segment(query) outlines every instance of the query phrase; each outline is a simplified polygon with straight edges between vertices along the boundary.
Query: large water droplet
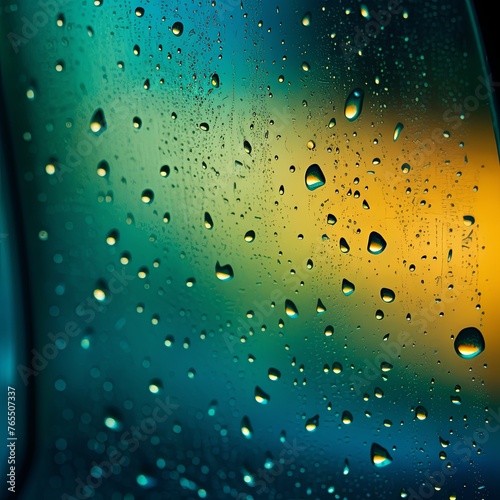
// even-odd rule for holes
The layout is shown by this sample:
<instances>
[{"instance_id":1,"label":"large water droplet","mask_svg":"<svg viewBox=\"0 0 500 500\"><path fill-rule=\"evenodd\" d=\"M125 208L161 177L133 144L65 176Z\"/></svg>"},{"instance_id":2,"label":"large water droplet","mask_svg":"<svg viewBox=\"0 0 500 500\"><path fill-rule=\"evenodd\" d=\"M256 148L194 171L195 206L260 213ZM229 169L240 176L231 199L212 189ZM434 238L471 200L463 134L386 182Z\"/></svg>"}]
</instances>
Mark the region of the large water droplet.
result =
<instances>
[{"instance_id":1,"label":"large water droplet","mask_svg":"<svg viewBox=\"0 0 500 500\"><path fill-rule=\"evenodd\" d=\"M325 312L326 311L326 307L325 306L322 302L321 299L318 299L316 308L316 312L319 314L321 314Z\"/></svg>"},{"instance_id":2,"label":"large water droplet","mask_svg":"<svg viewBox=\"0 0 500 500\"><path fill-rule=\"evenodd\" d=\"M315 416L311 418L306 421L305 427L307 431L312 432L316 430L319 425L319 415L315 415Z\"/></svg>"},{"instance_id":3,"label":"large water droplet","mask_svg":"<svg viewBox=\"0 0 500 500\"><path fill-rule=\"evenodd\" d=\"M264 405L269 403L270 399L270 396L266 393L259 387L257 386L255 389L254 397L257 402Z\"/></svg>"},{"instance_id":4,"label":"large water droplet","mask_svg":"<svg viewBox=\"0 0 500 500\"><path fill-rule=\"evenodd\" d=\"M383 237L379 233L372 231L369 236L368 243L368 251L373 254L379 254L383 252L386 248L387 244Z\"/></svg>"},{"instance_id":5,"label":"large water droplet","mask_svg":"<svg viewBox=\"0 0 500 500\"><path fill-rule=\"evenodd\" d=\"M231 266L229 264L223 265L221 265L218 260L215 267L217 278L222 281L227 281L231 280L234 276L233 270Z\"/></svg>"},{"instance_id":6,"label":"large water droplet","mask_svg":"<svg viewBox=\"0 0 500 500\"><path fill-rule=\"evenodd\" d=\"M346 279L343 279L342 284L342 291L344 294L344 295L348 296L354 293L355 289L355 285L351 282Z\"/></svg>"},{"instance_id":7,"label":"large water droplet","mask_svg":"<svg viewBox=\"0 0 500 500\"><path fill-rule=\"evenodd\" d=\"M99 135L105 131L107 127L107 125L104 114L103 110L99 107L94 113L91 119L90 124L90 129L94 134Z\"/></svg>"},{"instance_id":8,"label":"large water droplet","mask_svg":"<svg viewBox=\"0 0 500 500\"><path fill-rule=\"evenodd\" d=\"M393 138L394 142L399 138L400 134L404 127L404 125L400 122L399 121L395 127L394 134Z\"/></svg>"},{"instance_id":9,"label":"large water droplet","mask_svg":"<svg viewBox=\"0 0 500 500\"><path fill-rule=\"evenodd\" d=\"M313 164L308 167L305 177L305 182L308 189L312 191L324 185L326 181L325 177L320 167L316 164Z\"/></svg>"},{"instance_id":10,"label":"large water droplet","mask_svg":"<svg viewBox=\"0 0 500 500\"><path fill-rule=\"evenodd\" d=\"M219 74L215 73L212 75L211 82L212 86L216 88L218 88L220 84L220 80L218 75Z\"/></svg>"},{"instance_id":11,"label":"large water droplet","mask_svg":"<svg viewBox=\"0 0 500 500\"><path fill-rule=\"evenodd\" d=\"M460 331L455 340L454 345L456 353L461 357L467 359L474 358L483 352L485 348L485 342L482 334L476 327L467 327Z\"/></svg>"},{"instance_id":12,"label":"large water droplet","mask_svg":"<svg viewBox=\"0 0 500 500\"><path fill-rule=\"evenodd\" d=\"M252 147L249 141L245 140L244 141L243 146L246 153L250 155L252 152Z\"/></svg>"},{"instance_id":13,"label":"large water droplet","mask_svg":"<svg viewBox=\"0 0 500 500\"><path fill-rule=\"evenodd\" d=\"M154 193L152 190L148 189L147 189L142 192L141 199L143 203L148 204L152 203L154 199Z\"/></svg>"},{"instance_id":14,"label":"large water droplet","mask_svg":"<svg viewBox=\"0 0 500 500\"><path fill-rule=\"evenodd\" d=\"M384 467L392 463L392 458L386 449L374 442L371 447L371 459L373 464L377 467Z\"/></svg>"},{"instance_id":15,"label":"large water droplet","mask_svg":"<svg viewBox=\"0 0 500 500\"><path fill-rule=\"evenodd\" d=\"M268 372L268 376L270 380L274 381L278 380L281 376L281 372L277 369L273 368L269 368Z\"/></svg>"},{"instance_id":16,"label":"large water droplet","mask_svg":"<svg viewBox=\"0 0 500 500\"><path fill-rule=\"evenodd\" d=\"M298 310L296 306L291 300L287 299L286 298L285 305L285 311L288 317L293 318L297 318L299 315Z\"/></svg>"},{"instance_id":17,"label":"large water droplet","mask_svg":"<svg viewBox=\"0 0 500 500\"><path fill-rule=\"evenodd\" d=\"M360 88L356 88L351 92L346 101L345 106L344 113L346 117L349 121L353 121L357 119L361 113L363 104L364 95L364 91Z\"/></svg>"},{"instance_id":18,"label":"large water droplet","mask_svg":"<svg viewBox=\"0 0 500 500\"><path fill-rule=\"evenodd\" d=\"M382 288L380 293L381 297L384 302L389 303L393 302L395 299L395 294L393 290L386 288Z\"/></svg>"},{"instance_id":19,"label":"large water droplet","mask_svg":"<svg viewBox=\"0 0 500 500\"><path fill-rule=\"evenodd\" d=\"M337 221L337 218L332 214L328 214L327 219L327 224L331 225L335 225Z\"/></svg>"}]
</instances>

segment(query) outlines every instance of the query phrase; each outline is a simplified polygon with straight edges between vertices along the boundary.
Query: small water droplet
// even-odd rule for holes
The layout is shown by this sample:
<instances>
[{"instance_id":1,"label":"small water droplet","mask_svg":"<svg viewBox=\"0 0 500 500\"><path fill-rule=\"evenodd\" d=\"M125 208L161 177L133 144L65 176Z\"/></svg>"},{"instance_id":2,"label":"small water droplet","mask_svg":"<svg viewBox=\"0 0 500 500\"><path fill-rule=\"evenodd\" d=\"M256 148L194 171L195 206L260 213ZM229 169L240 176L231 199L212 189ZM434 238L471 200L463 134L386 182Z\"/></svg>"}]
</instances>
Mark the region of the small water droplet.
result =
<instances>
[{"instance_id":1,"label":"small water droplet","mask_svg":"<svg viewBox=\"0 0 500 500\"><path fill-rule=\"evenodd\" d=\"M259 404L263 404L264 405L268 404L270 400L270 396L261 389L260 387L256 386L254 395L255 399Z\"/></svg>"},{"instance_id":2,"label":"small water droplet","mask_svg":"<svg viewBox=\"0 0 500 500\"><path fill-rule=\"evenodd\" d=\"M339 242L340 250L343 253L348 253L350 250L350 248L346 240L342 237Z\"/></svg>"},{"instance_id":3,"label":"small water droplet","mask_svg":"<svg viewBox=\"0 0 500 500\"><path fill-rule=\"evenodd\" d=\"M368 248L367 246L369 252L376 255L381 253L386 249L387 244L383 237L379 233L372 231L369 236L368 243Z\"/></svg>"},{"instance_id":4,"label":"small water droplet","mask_svg":"<svg viewBox=\"0 0 500 500\"><path fill-rule=\"evenodd\" d=\"M178 21L172 25L172 33L176 36L181 36L184 30L184 27L182 23Z\"/></svg>"},{"instance_id":5,"label":"small water droplet","mask_svg":"<svg viewBox=\"0 0 500 500\"><path fill-rule=\"evenodd\" d=\"M470 215L465 215L467 216L463 216L464 225L468 227L474 224L475 223L475 219L474 217Z\"/></svg>"},{"instance_id":6,"label":"small water droplet","mask_svg":"<svg viewBox=\"0 0 500 500\"><path fill-rule=\"evenodd\" d=\"M305 427L307 431L312 432L316 430L319 425L319 415L315 415L315 416L311 418L306 421Z\"/></svg>"},{"instance_id":7,"label":"small water droplet","mask_svg":"<svg viewBox=\"0 0 500 500\"><path fill-rule=\"evenodd\" d=\"M335 118L331 118L328 124L329 129L330 128L334 128L336 125L336 120Z\"/></svg>"},{"instance_id":8,"label":"small water droplet","mask_svg":"<svg viewBox=\"0 0 500 500\"><path fill-rule=\"evenodd\" d=\"M371 459L373 464L377 467L384 467L392 463L392 458L386 449L374 442L371 447Z\"/></svg>"},{"instance_id":9,"label":"small water droplet","mask_svg":"<svg viewBox=\"0 0 500 500\"><path fill-rule=\"evenodd\" d=\"M395 299L395 294L393 290L386 288L382 288L380 293L381 297L384 302L389 303L393 302Z\"/></svg>"},{"instance_id":10,"label":"small water droplet","mask_svg":"<svg viewBox=\"0 0 500 500\"><path fill-rule=\"evenodd\" d=\"M241 431L245 438L250 439L253 437L253 429L250 422L249 418L246 416L244 416L241 423Z\"/></svg>"},{"instance_id":11,"label":"small water droplet","mask_svg":"<svg viewBox=\"0 0 500 500\"><path fill-rule=\"evenodd\" d=\"M278 370L274 368L269 368L268 372L268 376L270 380L274 381L278 380L281 376L281 372Z\"/></svg>"},{"instance_id":12,"label":"small water droplet","mask_svg":"<svg viewBox=\"0 0 500 500\"><path fill-rule=\"evenodd\" d=\"M333 335L334 331L334 327L330 325L329 325L325 328L324 333L324 335L328 337Z\"/></svg>"},{"instance_id":13,"label":"small water droplet","mask_svg":"<svg viewBox=\"0 0 500 500\"><path fill-rule=\"evenodd\" d=\"M244 140L243 147L244 145L244 151L248 154L250 155L252 152L252 147L248 140Z\"/></svg>"},{"instance_id":14,"label":"small water droplet","mask_svg":"<svg viewBox=\"0 0 500 500\"><path fill-rule=\"evenodd\" d=\"M311 140L310 139L307 143L307 147L309 150L313 150L316 146L315 141Z\"/></svg>"},{"instance_id":15,"label":"small water droplet","mask_svg":"<svg viewBox=\"0 0 500 500\"><path fill-rule=\"evenodd\" d=\"M199 126L202 131L209 131L209 127L208 123L204 122L201 122Z\"/></svg>"},{"instance_id":16,"label":"small water droplet","mask_svg":"<svg viewBox=\"0 0 500 500\"><path fill-rule=\"evenodd\" d=\"M232 267L229 264L225 265L221 265L218 260L215 267L216 271L216 275L219 280L224 281L228 281L232 279L233 279L234 275Z\"/></svg>"},{"instance_id":17,"label":"small water droplet","mask_svg":"<svg viewBox=\"0 0 500 500\"><path fill-rule=\"evenodd\" d=\"M310 12L306 12L308 13L305 13L302 19L302 25L305 26L310 26L311 22L311 17L312 17Z\"/></svg>"},{"instance_id":18,"label":"small water droplet","mask_svg":"<svg viewBox=\"0 0 500 500\"><path fill-rule=\"evenodd\" d=\"M392 363L386 362L385 361L381 363L381 369L383 372L387 372L391 370L393 367Z\"/></svg>"},{"instance_id":19,"label":"small water droplet","mask_svg":"<svg viewBox=\"0 0 500 500\"><path fill-rule=\"evenodd\" d=\"M141 17L143 16L145 11L144 8L140 7L137 7L135 10L135 14L137 17Z\"/></svg>"},{"instance_id":20,"label":"small water droplet","mask_svg":"<svg viewBox=\"0 0 500 500\"><path fill-rule=\"evenodd\" d=\"M404 127L404 125L400 122L398 122L396 126L395 126L393 138L394 142L398 139Z\"/></svg>"},{"instance_id":21,"label":"small water droplet","mask_svg":"<svg viewBox=\"0 0 500 500\"><path fill-rule=\"evenodd\" d=\"M305 182L308 189L312 191L324 185L326 181L325 177L320 167L316 164L313 164L308 167L305 177Z\"/></svg>"},{"instance_id":22,"label":"small water droplet","mask_svg":"<svg viewBox=\"0 0 500 500\"><path fill-rule=\"evenodd\" d=\"M287 299L286 298L285 305L285 311L288 317L293 318L298 318L299 315L298 310L296 306L291 300Z\"/></svg>"},{"instance_id":23,"label":"small water droplet","mask_svg":"<svg viewBox=\"0 0 500 500\"><path fill-rule=\"evenodd\" d=\"M355 286L353 283L346 279L343 279L342 284L342 291L344 294L344 295L348 296L353 294L355 290Z\"/></svg>"},{"instance_id":24,"label":"small water droplet","mask_svg":"<svg viewBox=\"0 0 500 500\"><path fill-rule=\"evenodd\" d=\"M141 199L143 203L148 204L152 203L154 199L154 193L151 189L147 189L142 192Z\"/></svg>"},{"instance_id":25,"label":"small water droplet","mask_svg":"<svg viewBox=\"0 0 500 500\"><path fill-rule=\"evenodd\" d=\"M318 299L316 309L317 313L320 314L324 313L326 310L326 308L322 302L321 299Z\"/></svg>"},{"instance_id":26,"label":"small water droplet","mask_svg":"<svg viewBox=\"0 0 500 500\"><path fill-rule=\"evenodd\" d=\"M105 131L107 127L107 125L103 110L99 107L94 113L90 121L90 129L95 135L99 135Z\"/></svg>"},{"instance_id":27,"label":"small water droplet","mask_svg":"<svg viewBox=\"0 0 500 500\"><path fill-rule=\"evenodd\" d=\"M428 414L428 413L425 407L418 405L415 410L415 415L418 420L424 420L427 418Z\"/></svg>"},{"instance_id":28,"label":"small water droplet","mask_svg":"<svg viewBox=\"0 0 500 500\"><path fill-rule=\"evenodd\" d=\"M379 309L379 310L376 311L375 316L377 320L382 320L385 316L383 311Z\"/></svg>"},{"instance_id":29,"label":"small water droplet","mask_svg":"<svg viewBox=\"0 0 500 500\"><path fill-rule=\"evenodd\" d=\"M218 88L220 85L220 81L219 77L217 73L215 73L212 75L211 82L212 86L216 88Z\"/></svg>"},{"instance_id":30,"label":"small water droplet","mask_svg":"<svg viewBox=\"0 0 500 500\"><path fill-rule=\"evenodd\" d=\"M349 121L354 121L360 116L363 106L364 92L361 88L356 88L351 92L346 101L345 106L344 113L346 117Z\"/></svg>"},{"instance_id":31,"label":"small water droplet","mask_svg":"<svg viewBox=\"0 0 500 500\"><path fill-rule=\"evenodd\" d=\"M465 359L474 358L483 352L485 348L485 342L482 334L476 327L468 327L461 330L454 341L455 352L461 357Z\"/></svg>"},{"instance_id":32,"label":"small water droplet","mask_svg":"<svg viewBox=\"0 0 500 500\"><path fill-rule=\"evenodd\" d=\"M410 172L411 168L411 167L408 163L404 163L401 167L402 171L406 174Z\"/></svg>"},{"instance_id":33,"label":"small water droplet","mask_svg":"<svg viewBox=\"0 0 500 500\"><path fill-rule=\"evenodd\" d=\"M335 225L337 221L337 218L332 214L328 214L327 219L327 224L331 225Z\"/></svg>"},{"instance_id":34,"label":"small water droplet","mask_svg":"<svg viewBox=\"0 0 500 500\"><path fill-rule=\"evenodd\" d=\"M115 245L117 242L119 238L119 234L118 230L111 230L108 234L106 238L106 243L111 246Z\"/></svg>"},{"instance_id":35,"label":"small water droplet","mask_svg":"<svg viewBox=\"0 0 500 500\"><path fill-rule=\"evenodd\" d=\"M256 236L254 231L252 230L250 230L246 232L244 238L246 242L250 243L254 241Z\"/></svg>"},{"instance_id":36,"label":"small water droplet","mask_svg":"<svg viewBox=\"0 0 500 500\"><path fill-rule=\"evenodd\" d=\"M353 419L352 413L346 410L344 410L342 416L342 422L346 425L348 425L352 423Z\"/></svg>"},{"instance_id":37,"label":"small water droplet","mask_svg":"<svg viewBox=\"0 0 500 500\"><path fill-rule=\"evenodd\" d=\"M310 70L310 66L308 62L304 61L302 64L302 70L306 72L308 72Z\"/></svg>"},{"instance_id":38,"label":"small water droplet","mask_svg":"<svg viewBox=\"0 0 500 500\"><path fill-rule=\"evenodd\" d=\"M211 230L213 227L213 221L209 213L207 212L205 212L204 217L204 222L205 228Z\"/></svg>"}]
</instances>

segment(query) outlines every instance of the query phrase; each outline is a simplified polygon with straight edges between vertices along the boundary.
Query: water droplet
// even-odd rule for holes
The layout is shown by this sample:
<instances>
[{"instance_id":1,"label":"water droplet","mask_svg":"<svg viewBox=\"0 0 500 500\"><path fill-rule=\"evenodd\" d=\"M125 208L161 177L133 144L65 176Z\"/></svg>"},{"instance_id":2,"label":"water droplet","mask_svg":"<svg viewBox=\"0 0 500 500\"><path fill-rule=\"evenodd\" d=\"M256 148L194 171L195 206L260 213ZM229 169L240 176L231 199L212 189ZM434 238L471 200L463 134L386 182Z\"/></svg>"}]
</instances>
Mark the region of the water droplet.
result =
<instances>
[{"instance_id":1,"label":"water droplet","mask_svg":"<svg viewBox=\"0 0 500 500\"><path fill-rule=\"evenodd\" d=\"M152 203L154 199L154 193L152 190L148 189L147 189L142 192L141 199L143 203L148 204Z\"/></svg>"},{"instance_id":2,"label":"water droplet","mask_svg":"<svg viewBox=\"0 0 500 500\"><path fill-rule=\"evenodd\" d=\"M99 107L94 113L90 121L90 129L95 135L99 135L105 131L107 127L107 125L104 114L103 110Z\"/></svg>"},{"instance_id":3,"label":"water droplet","mask_svg":"<svg viewBox=\"0 0 500 500\"><path fill-rule=\"evenodd\" d=\"M310 70L310 66L308 62L304 61L302 64L302 70L306 72L308 72Z\"/></svg>"},{"instance_id":4,"label":"water droplet","mask_svg":"<svg viewBox=\"0 0 500 500\"><path fill-rule=\"evenodd\" d=\"M377 310L375 314L376 319L378 320L382 320L385 316L383 311L381 310Z\"/></svg>"},{"instance_id":5,"label":"water droplet","mask_svg":"<svg viewBox=\"0 0 500 500\"><path fill-rule=\"evenodd\" d=\"M343 474L344 475L348 475L350 470L349 468L349 464L348 459L345 459L344 463Z\"/></svg>"},{"instance_id":6,"label":"water droplet","mask_svg":"<svg viewBox=\"0 0 500 500\"><path fill-rule=\"evenodd\" d=\"M373 464L377 467L384 467L392 463L392 458L386 449L374 442L371 447L371 459Z\"/></svg>"},{"instance_id":7,"label":"water droplet","mask_svg":"<svg viewBox=\"0 0 500 500\"><path fill-rule=\"evenodd\" d=\"M299 315L298 310L296 306L291 300L287 299L286 298L285 305L285 311L288 317L293 318L298 318Z\"/></svg>"},{"instance_id":8,"label":"water droplet","mask_svg":"<svg viewBox=\"0 0 500 500\"><path fill-rule=\"evenodd\" d=\"M269 368L268 372L268 376L270 380L274 381L278 380L281 376L281 372L278 370L274 368Z\"/></svg>"},{"instance_id":9,"label":"water droplet","mask_svg":"<svg viewBox=\"0 0 500 500\"><path fill-rule=\"evenodd\" d=\"M162 388L162 382L158 379L154 379L152 380L151 380L148 387L149 391L153 394L158 394Z\"/></svg>"},{"instance_id":10,"label":"water droplet","mask_svg":"<svg viewBox=\"0 0 500 500\"><path fill-rule=\"evenodd\" d=\"M356 88L351 92L346 101L345 106L344 113L346 117L349 121L353 121L357 119L361 113L363 104L364 95L364 91L360 88Z\"/></svg>"},{"instance_id":11,"label":"water droplet","mask_svg":"<svg viewBox=\"0 0 500 500\"><path fill-rule=\"evenodd\" d=\"M111 230L108 234L106 238L106 243L111 246L115 245L117 242L119 238L119 234L118 230Z\"/></svg>"},{"instance_id":12,"label":"water droplet","mask_svg":"<svg viewBox=\"0 0 500 500\"><path fill-rule=\"evenodd\" d=\"M457 336L454 343L455 350L458 355L463 358L466 359L474 358L483 352L485 348L485 342L482 334L476 327L468 327L461 330Z\"/></svg>"},{"instance_id":13,"label":"water droplet","mask_svg":"<svg viewBox=\"0 0 500 500\"><path fill-rule=\"evenodd\" d=\"M227 281L231 280L234 276L233 270L231 266L229 264L225 265L221 265L218 260L215 269L217 278L222 281Z\"/></svg>"},{"instance_id":14,"label":"water droplet","mask_svg":"<svg viewBox=\"0 0 500 500\"><path fill-rule=\"evenodd\" d=\"M305 177L305 182L308 189L312 191L324 185L326 180L322 171L318 164L313 164L308 167Z\"/></svg>"},{"instance_id":15,"label":"water droplet","mask_svg":"<svg viewBox=\"0 0 500 500\"><path fill-rule=\"evenodd\" d=\"M393 290L386 288L382 288L380 293L381 297L384 302L389 303L393 302L395 299L395 294Z\"/></svg>"},{"instance_id":16,"label":"water droplet","mask_svg":"<svg viewBox=\"0 0 500 500\"><path fill-rule=\"evenodd\" d=\"M410 172L411 168L411 167L408 163L404 163L401 167L402 171L406 174Z\"/></svg>"},{"instance_id":17,"label":"water droplet","mask_svg":"<svg viewBox=\"0 0 500 500\"><path fill-rule=\"evenodd\" d=\"M209 405L208 414L208 416L215 416L215 415L217 411L218 403L216 400L212 400Z\"/></svg>"},{"instance_id":18,"label":"water droplet","mask_svg":"<svg viewBox=\"0 0 500 500\"><path fill-rule=\"evenodd\" d=\"M244 140L244 144L243 144L245 152L250 155L252 151L252 147L250 143L246 140Z\"/></svg>"},{"instance_id":19,"label":"water droplet","mask_svg":"<svg viewBox=\"0 0 500 500\"><path fill-rule=\"evenodd\" d=\"M204 222L205 228L211 230L213 227L213 221L209 213L207 212L205 212L204 217Z\"/></svg>"},{"instance_id":20,"label":"water droplet","mask_svg":"<svg viewBox=\"0 0 500 500\"><path fill-rule=\"evenodd\" d=\"M104 420L104 422L105 426L112 430L117 431L118 431L123 427L122 423L119 418L115 415L107 415Z\"/></svg>"},{"instance_id":21,"label":"water droplet","mask_svg":"<svg viewBox=\"0 0 500 500\"><path fill-rule=\"evenodd\" d=\"M317 313L320 314L324 313L326 310L326 308L322 302L321 299L318 299L316 309Z\"/></svg>"},{"instance_id":22,"label":"water droplet","mask_svg":"<svg viewBox=\"0 0 500 500\"><path fill-rule=\"evenodd\" d=\"M381 369L383 372L387 372L391 370L393 367L392 363L386 362L385 361L381 363Z\"/></svg>"},{"instance_id":23,"label":"water droplet","mask_svg":"<svg viewBox=\"0 0 500 500\"><path fill-rule=\"evenodd\" d=\"M157 483L156 479L149 475L145 474L141 474L137 475L136 480L137 484L144 488L153 488Z\"/></svg>"},{"instance_id":24,"label":"water droplet","mask_svg":"<svg viewBox=\"0 0 500 500\"><path fill-rule=\"evenodd\" d=\"M137 7L135 10L135 15L138 17L142 17L144 14L144 8L140 7Z\"/></svg>"},{"instance_id":25,"label":"water droplet","mask_svg":"<svg viewBox=\"0 0 500 500\"><path fill-rule=\"evenodd\" d=\"M464 225L468 227L474 224L475 223L475 219L474 217L470 215L467 215L463 217Z\"/></svg>"},{"instance_id":26,"label":"water droplet","mask_svg":"<svg viewBox=\"0 0 500 500\"><path fill-rule=\"evenodd\" d=\"M340 374L343 370L342 364L339 362L334 362L332 365L332 371L336 374Z\"/></svg>"},{"instance_id":27,"label":"water droplet","mask_svg":"<svg viewBox=\"0 0 500 500\"><path fill-rule=\"evenodd\" d=\"M133 127L138 130L139 129L142 127L142 119L136 116L134 117L133 118Z\"/></svg>"},{"instance_id":28,"label":"water droplet","mask_svg":"<svg viewBox=\"0 0 500 500\"><path fill-rule=\"evenodd\" d=\"M264 404L262 405L268 404L270 400L270 396L261 389L260 387L256 386L254 395L255 399L259 404Z\"/></svg>"},{"instance_id":29,"label":"water droplet","mask_svg":"<svg viewBox=\"0 0 500 500\"><path fill-rule=\"evenodd\" d=\"M208 123L204 122L201 122L199 126L202 131L209 131L209 127Z\"/></svg>"},{"instance_id":30,"label":"water droplet","mask_svg":"<svg viewBox=\"0 0 500 500\"><path fill-rule=\"evenodd\" d=\"M424 420L427 418L428 414L428 413L425 407L421 406L417 406L415 410L415 414L417 419L420 420Z\"/></svg>"},{"instance_id":31,"label":"water droplet","mask_svg":"<svg viewBox=\"0 0 500 500\"><path fill-rule=\"evenodd\" d=\"M253 429L250 422L249 418L246 416L244 416L241 423L241 431L245 438L250 439L253 437Z\"/></svg>"},{"instance_id":32,"label":"water droplet","mask_svg":"<svg viewBox=\"0 0 500 500\"><path fill-rule=\"evenodd\" d=\"M253 242L255 239L255 232L252 230L248 230L250 231L247 231L244 237L245 241L249 243Z\"/></svg>"},{"instance_id":33,"label":"water droplet","mask_svg":"<svg viewBox=\"0 0 500 500\"><path fill-rule=\"evenodd\" d=\"M335 118L331 118L328 124L328 127L331 128L335 127L336 125L336 120Z\"/></svg>"},{"instance_id":34,"label":"water droplet","mask_svg":"<svg viewBox=\"0 0 500 500\"><path fill-rule=\"evenodd\" d=\"M311 418L306 421L305 427L307 431L312 432L316 430L319 425L319 415L315 415L315 416Z\"/></svg>"},{"instance_id":35,"label":"water droplet","mask_svg":"<svg viewBox=\"0 0 500 500\"><path fill-rule=\"evenodd\" d=\"M344 295L348 296L354 293L355 289L355 285L351 282L346 279L343 279L342 284L342 291L344 294Z\"/></svg>"},{"instance_id":36,"label":"water droplet","mask_svg":"<svg viewBox=\"0 0 500 500\"><path fill-rule=\"evenodd\" d=\"M394 134L393 138L394 142L399 138L400 134L404 127L404 125L400 122L399 121L395 127Z\"/></svg>"},{"instance_id":37,"label":"water droplet","mask_svg":"<svg viewBox=\"0 0 500 500\"><path fill-rule=\"evenodd\" d=\"M305 26L310 26L311 22L311 14L312 13L308 12L306 13L305 13L302 19L302 25Z\"/></svg>"},{"instance_id":38,"label":"water droplet","mask_svg":"<svg viewBox=\"0 0 500 500\"><path fill-rule=\"evenodd\" d=\"M313 140L309 140L307 143L307 147L309 150L313 150L316 146L315 142Z\"/></svg>"},{"instance_id":39,"label":"water droplet","mask_svg":"<svg viewBox=\"0 0 500 500\"><path fill-rule=\"evenodd\" d=\"M342 237L339 242L340 250L343 253L348 253L350 249L350 248L346 240Z\"/></svg>"},{"instance_id":40,"label":"water droplet","mask_svg":"<svg viewBox=\"0 0 500 500\"><path fill-rule=\"evenodd\" d=\"M174 23L172 27L172 33L176 36L181 36L183 32L184 28L183 24L180 22L178 21Z\"/></svg>"},{"instance_id":41,"label":"water droplet","mask_svg":"<svg viewBox=\"0 0 500 500\"><path fill-rule=\"evenodd\" d=\"M345 410L342 415L342 422L346 425L348 425L352 423L353 419L352 413L346 410Z\"/></svg>"},{"instance_id":42,"label":"water droplet","mask_svg":"<svg viewBox=\"0 0 500 500\"><path fill-rule=\"evenodd\" d=\"M211 82L212 86L216 88L218 88L220 85L220 81L219 77L217 73L215 73L212 75Z\"/></svg>"},{"instance_id":43,"label":"water droplet","mask_svg":"<svg viewBox=\"0 0 500 500\"><path fill-rule=\"evenodd\" d=\"M368 248L367 246L369 252L376 255L381 253L386 249L387 244L383 237L379 233L372 231L369 236L368 243Z\"/></svg>"},{"instance_id":44,"label":"water droplet","mask_svg":"<svg viewBox=\"0 0 500 500\"><path fill-rule=\"evenodd\" d=\"M337 218L332 214L328 214L327 219L327 224L331 225L335 225L337 221Z\"/></svg>"},{"instance_id":45,"label":"water droplet","mask_svg":"<svg viewBox=\"0 0 500 500\"><path fill-rule=\"evenodd\" d=\"M328 337L333 335L334 331L334 327L330 325L329 325L325 328L324 333L324 335Z\"/></svg>"}]
</instances>

